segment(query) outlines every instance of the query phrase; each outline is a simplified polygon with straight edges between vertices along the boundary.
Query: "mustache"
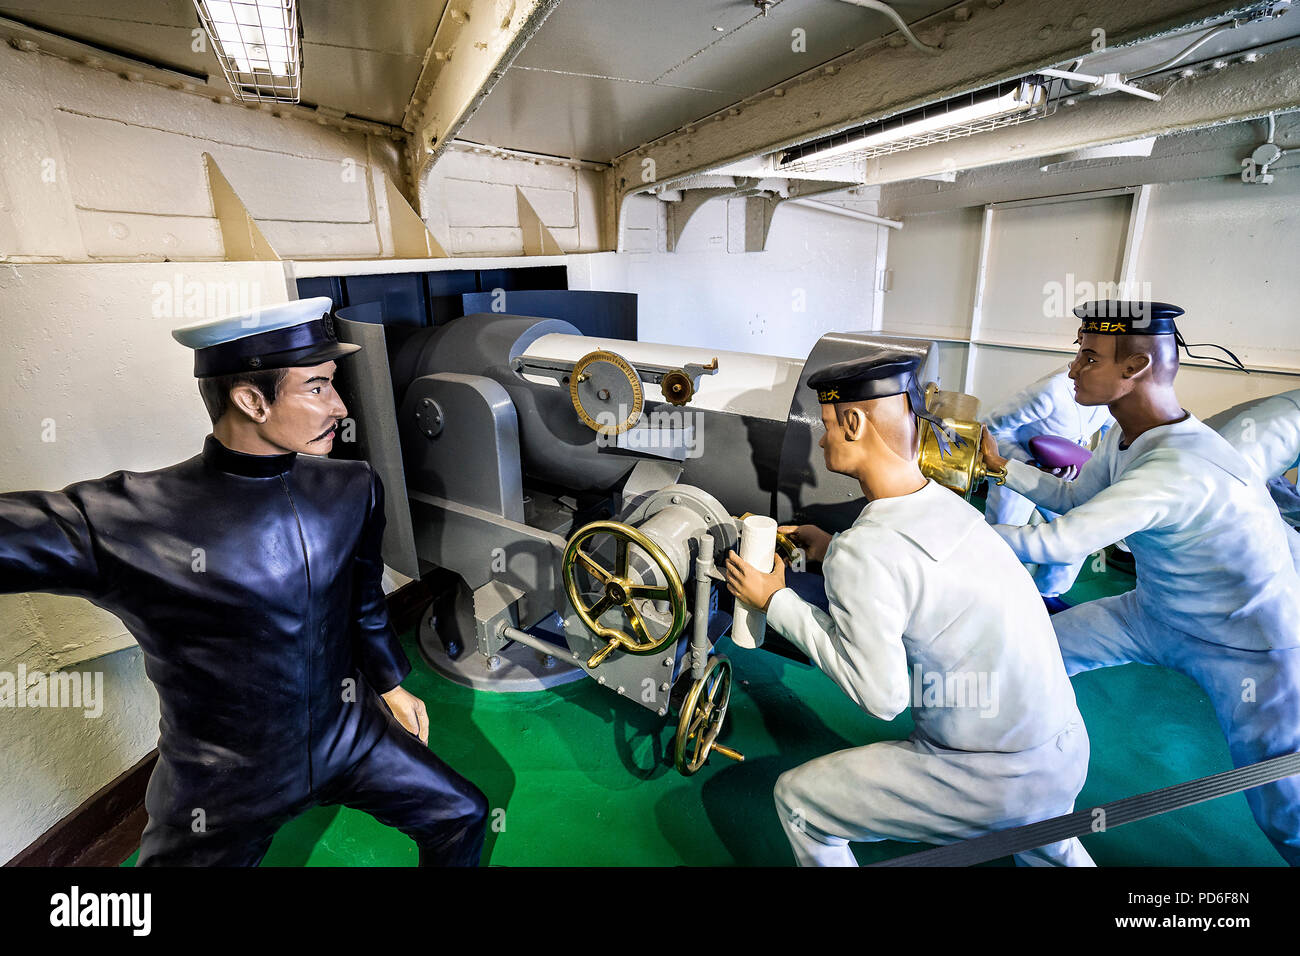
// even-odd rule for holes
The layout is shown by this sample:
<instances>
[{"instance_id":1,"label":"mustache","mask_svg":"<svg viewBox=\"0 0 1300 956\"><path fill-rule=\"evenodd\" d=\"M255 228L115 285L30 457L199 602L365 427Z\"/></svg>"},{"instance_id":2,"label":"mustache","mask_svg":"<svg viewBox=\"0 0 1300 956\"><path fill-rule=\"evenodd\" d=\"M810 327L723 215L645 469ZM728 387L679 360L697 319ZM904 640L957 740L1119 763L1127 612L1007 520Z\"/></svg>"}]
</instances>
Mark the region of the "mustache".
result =
<instances>
[{"instance_id":1,"label":"mustache","mask_svg":"<svg viewBox=\"0 0 1300 956\"><path fill-rule=\"evenodd\" d=\"M312 440L314 442L322 439L329 435L332 431L336 430L341 420L335 420L330 427L326 429L326 431Z\"/></svg>"}]
</instances>

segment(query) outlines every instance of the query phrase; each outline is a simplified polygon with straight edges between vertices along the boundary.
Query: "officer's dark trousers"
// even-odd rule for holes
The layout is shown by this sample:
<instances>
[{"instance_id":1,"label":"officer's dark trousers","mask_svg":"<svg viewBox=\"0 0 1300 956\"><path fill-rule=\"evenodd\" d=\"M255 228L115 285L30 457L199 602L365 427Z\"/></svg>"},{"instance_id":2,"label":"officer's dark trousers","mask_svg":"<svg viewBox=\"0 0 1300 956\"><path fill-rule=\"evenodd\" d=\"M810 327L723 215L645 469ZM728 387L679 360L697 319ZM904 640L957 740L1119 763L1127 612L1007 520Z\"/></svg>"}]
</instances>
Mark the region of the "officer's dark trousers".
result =
<instances>
[{"instance_id":1,"label":"officer's dark trousers","mask_svg":"<svg viewBox=\"0 0 1300 956\"><path fill-rule=\"evenodd\" d=\"M142 837L137 866L256 866L264 857L278 828L315 805L342 805L361 810L411 837L418 845L420 866L477 866L483 848L487 811L487 799L475 785L451 769L414 736L394 725L366 756L333 779L317 786L311 797L272 812L262 819L239 825L196 832L187 827L172 827L150 818Z\"/></svg>"}]
</instances>

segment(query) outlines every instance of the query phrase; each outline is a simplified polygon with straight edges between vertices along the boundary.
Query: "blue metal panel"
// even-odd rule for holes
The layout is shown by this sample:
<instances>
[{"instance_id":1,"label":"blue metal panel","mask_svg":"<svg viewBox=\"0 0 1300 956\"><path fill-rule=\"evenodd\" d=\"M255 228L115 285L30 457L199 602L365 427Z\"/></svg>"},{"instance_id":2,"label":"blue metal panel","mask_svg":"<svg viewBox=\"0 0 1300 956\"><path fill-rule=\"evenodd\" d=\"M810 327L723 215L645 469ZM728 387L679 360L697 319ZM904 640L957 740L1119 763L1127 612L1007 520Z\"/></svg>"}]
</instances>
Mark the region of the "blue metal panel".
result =
<instances>
[{"instance_id":1,"label":"blue metal panel","mask_svg":"<svg viewBox=\"0 0 1300 956\"><path fill-rule=\"evenodd\" d=\"M395 325L421 327L429 324L428 305L425 292L424 275L419 272L398 274L344 276L343 281L349 305L378 301L383 304L384 325Z\"/></svg>"},{"instance_id":2,"label":"blue metal panel","mask_svg":"<svg viewBox=\"0 0 1300 956\"><path fill-rule=\"evenodd\" d=\"M431 325L441 325L463 315L462 297L464 293L477 291L479 287L479 276L476 270L443 271L425 273L426 290Z\"/></svg>"},{"instance_id":3,"label":"blue metal panel","mask_svg":"<svg viewBox=\"0 0 1300 956\"><path fill-rule=\"evenodd\" d=\"M464 295L464 313L494 312L569 321L587 335L628 340L637 340L637 295L629 293L569 290L529 290L525 291L486 291Z\"/></svg>"},{"instance_id":4,"label":"blue metal panel","mask_svg":"<svg viewBox=\"0 0 1300 956\"><path fill-rule=\"evenodd\" d=\"M540 266L480 271L478 291L491 291L499 288L507 291L524 290L567 290L567 268L563 266Z\"/></svg>"},{"instance_id":5,"label":"blue metal panel","mask_svg":"<svg viewBox=\"0 0 1300 956\"><path fill-rule=\"evenodd\" d=\"M320 296L327 296L333 301L336 310L347 305L343 298L343 292L341 280L337 277L310 277L297 280L297 287L298 297L302 299Z\"/></svg>"}]
</instances>

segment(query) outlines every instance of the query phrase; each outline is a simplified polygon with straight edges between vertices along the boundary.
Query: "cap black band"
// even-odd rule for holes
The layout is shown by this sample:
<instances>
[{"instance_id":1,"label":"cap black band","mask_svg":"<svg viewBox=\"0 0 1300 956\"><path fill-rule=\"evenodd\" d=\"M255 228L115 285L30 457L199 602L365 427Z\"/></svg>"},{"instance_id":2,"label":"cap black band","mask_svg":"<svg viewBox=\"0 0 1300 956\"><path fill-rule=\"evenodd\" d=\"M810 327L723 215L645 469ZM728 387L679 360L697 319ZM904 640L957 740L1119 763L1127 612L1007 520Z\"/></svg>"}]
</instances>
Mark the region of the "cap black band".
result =
<instances>
[{"instance_id":1,"label":"cap black band","mask_svg":"<svg viewBox=\"0 0 1300 956\"><path fill-rule=\"evenodd\" d=\"M1097 300L1084 303L1073 309L1074 314L1083 321L1078 334L1117 335L1174 335L1177 346L1184 349L1189 357L1214 361L1250 373L1236 355L1224 347L1209 343L1199 343L1193 347L1210 347L1220 350L1229 357L1230 361L1211 356L1199 355L1191 351L1192 346L1185 342L1175 323L1175 318L1184 314L1184 310L1176 305L1157 301Z\"/></svg>"},{"instance_id":2,"label":"cap black band","mask_svg":"<svg viewBox=\"0 0 1300 956\"><path fill-rule=\"evenodd\" d=\"M892 396L908 391L908 381L915 379L910 367L882 378L839 379L815 384L811 378L809 384L816 388L819 403L824 404L863 401Z\"/></svg>"},{"instance_id":3,"label":"cap black band","mask_svg":"<svg viewBox=\"0 0 1300 956\"><path fill-rule=\"evenodd\" d=\"M1083 319L1079 332L1083 333L1107 335L1150 335L1173 334L1177 331L1173 318L1144 318L1118 317L1108 318L1088 317Z\"/></svg>"},{"instance_id":4,"label":"cap black band","mask_svg":"<svg viewBox=\"0 0 1300 956\"><path fill-rule=\"evenodd\" d=\"M214 377L241 372L293 367L325 348L337 344L332 319L327 315L319 319L284 328L258 333L195 351L194 374L196 378Z\"/></svg>"},{"instance_id":5,"label":"cap black band","mask_svg":"<svg viewBox=\"0 0 1300 956\"><path fill-rule=\"evenodd\" d=\"M905 395L912 413L931 428L942 456L948 456L952 443L960 447L966 443L928 410L915 373L920 359L913 355L887 354L871 359L858 359L837 363L820 370L809 377L808 385L816 390L820 404L833 404L875 400L901 394Z\"/></svg>"}]
</instances>

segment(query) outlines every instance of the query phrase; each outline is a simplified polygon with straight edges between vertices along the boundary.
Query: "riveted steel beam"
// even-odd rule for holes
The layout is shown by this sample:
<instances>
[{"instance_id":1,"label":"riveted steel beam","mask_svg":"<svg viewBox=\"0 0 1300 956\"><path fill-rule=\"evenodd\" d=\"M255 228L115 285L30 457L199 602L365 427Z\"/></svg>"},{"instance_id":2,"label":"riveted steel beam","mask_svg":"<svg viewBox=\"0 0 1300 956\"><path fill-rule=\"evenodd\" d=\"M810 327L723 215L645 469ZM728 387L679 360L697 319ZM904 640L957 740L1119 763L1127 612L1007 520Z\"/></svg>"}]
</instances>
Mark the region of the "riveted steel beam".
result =
<instances>
[{"instance_id":1,"label":"riveted steel beam","mask_svg":"<svg viewBox=\"0 0 1300 956\"><path fill-rule=\"evenodd\" d=\"M403 127L412 133L414 179L416 183L449 145L520 52L561 0L451 0L436 30L404 116Z\"/></svg>"},{"instance_id":2,"label":"riveted steel beam","mask_svg":"<svg viewBox=\"0 0 1300 956\"><path fill-rule=\"evenodd\" d=\"M1172 79L1169 86L1155 88L1164 95L1159 103L1116 94L1093 98L1081 97L1077 103L1041 120L881 157L867 162L864 182L875 185L905 181L953 168L965 170L1070 152L1078 149L1232 123L1300 108L1300 47L1275 51L1252 62L1238 63L1224 69L1189 77Z\"/></svg>"},{"instance_id":3,"label":"riveted steel beam","mask_svg":"<svg viewBox=\"0 0 1300 956\"><path fill-rule=\"evenodd\" d=\"M942 46L943 54L933 56L901 43L901 37L887 36L619 157L605 176L606 235L618 236L623 202L632 193L785 147L1063 63L1097 51L1099 41L1109 48L1126 46L1257 9L1261 4L1232 0L1145 0L1141 4L1125 0L987 0L959 4L912 24L921 41Z\"/></svg>"}]
</instances>

